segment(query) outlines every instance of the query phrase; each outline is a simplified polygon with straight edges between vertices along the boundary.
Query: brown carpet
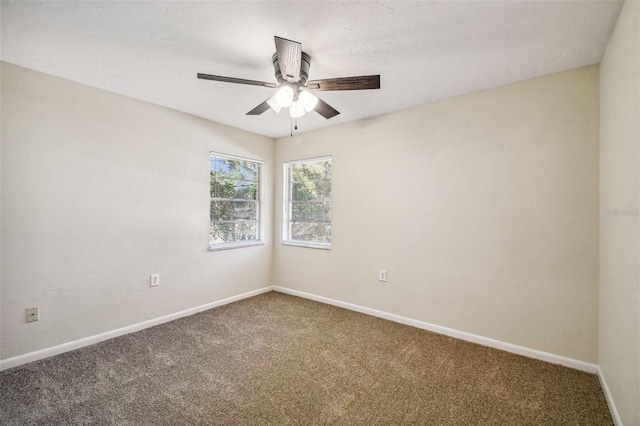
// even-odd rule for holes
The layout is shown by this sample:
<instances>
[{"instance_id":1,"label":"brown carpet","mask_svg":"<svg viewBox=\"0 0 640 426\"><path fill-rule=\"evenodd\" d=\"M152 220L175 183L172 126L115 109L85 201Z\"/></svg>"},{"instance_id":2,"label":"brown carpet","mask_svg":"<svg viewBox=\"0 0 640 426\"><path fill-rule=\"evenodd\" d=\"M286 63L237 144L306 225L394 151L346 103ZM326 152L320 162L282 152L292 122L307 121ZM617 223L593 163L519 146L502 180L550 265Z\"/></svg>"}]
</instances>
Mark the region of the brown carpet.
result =
<instances>
[{"instance_id":1,"label":"brown carpet","mask_svg":"<svg viewBox=\"0 0 640 426\"><path fill-rule=\"evenodd\" d=\"M613 424L598 380L594 375L508 353L407 326L280 293L272 292L0 373L0 423L4 425L53 424L180 425L609 425Z\"/></svg>"}]
</instances>

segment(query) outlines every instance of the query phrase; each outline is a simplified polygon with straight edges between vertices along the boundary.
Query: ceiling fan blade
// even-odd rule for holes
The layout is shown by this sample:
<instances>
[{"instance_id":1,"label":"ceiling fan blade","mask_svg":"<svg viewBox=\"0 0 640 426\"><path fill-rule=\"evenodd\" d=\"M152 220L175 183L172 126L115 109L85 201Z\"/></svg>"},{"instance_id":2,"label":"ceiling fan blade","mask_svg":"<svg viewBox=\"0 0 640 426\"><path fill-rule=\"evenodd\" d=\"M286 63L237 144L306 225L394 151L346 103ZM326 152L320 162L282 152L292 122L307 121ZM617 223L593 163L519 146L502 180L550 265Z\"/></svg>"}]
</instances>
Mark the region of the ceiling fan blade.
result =
<instances>
[{"instance_id":1,"label":"ceiling fan blade","mask_svg":"<svg viewBox=\"0 0 640 426\"><path fill-rule=\"evenodd\" d=\"M270 104L269 106L268 101L264 101L264 102L260 104L256 107L247 113L245 114L248 115L260 115L269 109L270 109Z\"/></svg>"},{"instance_id":2,"label":"ceiling fan blade","mask_svg":"<svg viewBox=\"0 0 640 426\"><path fill-rule=\"evenodd\" d=\"M318 97L318 101L314 109L317 113L324 117L324 118L329 119L341 113Z\"/></svg>"},{"instance_id":3,"label":"ceiling fan blade","mask_svg":"<svg viewBox=\"0 0 640 426\"><path fill-rule=\"evenodd\" d=\"M284 79L292 83L299 81L300 77L300 72L302 53L302 47L301 43L275 36L276 54L277 52L280 70Z\"/></svg>"},{"instance_id":4,"label":"ceiling fan blade","mask_svg":"<svg viewBox=\"0 0 640 426\"><path fill-rule=\"evenodd\" d=\"M367 76L359 76L318 80L312 80L307 83L307 88L313 90L327 91L346 90L355 90L380 89L380 75L371 75Z\"/></svg>"},{"instance_id":5,"label":"ceiling fan blade","mask_svg":"<svg viewBox=\"0 0 640 426\"><path fill-rule=\"evenodd\" d=\"M238 78L228 77L206 74L198 73L196 78L203 79L224 82L251 85L266 87L271 88L276 88L276 83L271 83L259 81L243 79Z\"/></svg>"}]
</instances>

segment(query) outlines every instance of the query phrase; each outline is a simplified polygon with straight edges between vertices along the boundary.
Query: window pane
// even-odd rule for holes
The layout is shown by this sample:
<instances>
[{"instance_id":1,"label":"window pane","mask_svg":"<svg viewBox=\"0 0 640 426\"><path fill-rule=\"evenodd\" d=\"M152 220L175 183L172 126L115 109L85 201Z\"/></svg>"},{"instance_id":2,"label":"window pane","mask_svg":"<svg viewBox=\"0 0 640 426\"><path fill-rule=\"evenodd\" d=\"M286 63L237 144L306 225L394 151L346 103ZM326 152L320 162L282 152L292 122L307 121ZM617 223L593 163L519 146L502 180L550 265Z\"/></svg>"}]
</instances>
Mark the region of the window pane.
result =
<instances>
[{"instance_id":1,"label":"window pane","mask_svg":"<svg viewBox=\"0 0 640 426\"><path fill-rule=\"evenodd\" d=\"M294 182L292 185L292 200L296 201L301 200L330 200L331 196L331 182L327 180L321 180L319 181L306 181Z\"/></svg>"},{"instance_id":2,"label":"window pane","mask_svg":"<svg viewBox=\"0 0 640 426\"><path fill-rule=\"evenodd\" d=\"M326 221L331 221L331 206L330 202L321 202L319 203L293 203L291 211L291 220L296 222L309 221L315 222Z\"/></svg>"},{"instance_id":3,"label":"window pane","mask_svg":"<svg viewBox=\"0 0 640 426\"><path fill-rule=\"evenodd\" d=\"M257 200L257 181L235 180L227 176L214 175L213 171L211 177L210 193L211 197L222 198L240 199Z\"/></svg>"},{"instance_id":4,"label":"window pane","mask_svg":"<svg viewBox=\"0 0 640 426\"><path fill-rule=\"evenodd\" d=\"M297 181L302 181L331 180L331 162L327 160L318 162L298 163L300 164L292 163L291 166L292 178L294 182Z\"/></svg>"},{"instance_id":5,"label":"window pane","mask_svg":"<svg viewBox=\"0 0 640 426\"><path fill-rule=\"evenodd\" d=\"M225 221L246 220L257 220L257 203L252 201L247 202L229 201L223 201L215 200L211 202L210 219L215 222Z\"/></svg>"},{"instance_id":6,"label":"window pane","mask_svg":"<svg viewBox=\"0 0 640 426\"><path fill-rule=\"evenodd\" d=\"M210 235L209 239L210 243L218 243L257 240L257 221L250 221L248 222L228 222L218 223L210 222Z\"/></svg>"},{"instance_id":7,"label":"window pane","mask_svg":"<svg viewBox=\"0 0 640 426\"><path fill-rule=\"evenodd\" d=\"M210 170L213 171L218 172L223 175L227 175L232 176L236 179L253 181L257 180L260 163L255 162L229 159L213 156L210 158Z\"/></svg>"},{"instance_id":8,"label":"window pane","mask_svg":"<svg viewBox=\"0 0 640 426\"><path fill-rule=\"evenodd\" d=\"M249 160L229 158L211 153L210 158L210 244L214 245L222 243L259 240L259 184L261 163Z\"/></svg>"},{"instance_id":9,"label":"window pane","mask_svg":"<svg viewBox=\"0 0 640 426\"><path fill-rule=\"evenodd\" d=\"M317 242L324 242L331 243L331 224L312 222L297 222L291 221L291 240Z\"/></svg>"},{"instance_id":10,"label":"window pane","mask_svg":"<svg viewBox=\"0 0 640 426\"><path fill-rule=\"evenodd\" d=\"M327 243L328 247L331 242L331 159L326 157L315 160L305 160L298 162L290 162L285 164L285 176L289 179L287 183L288 193L285 199L285 240L304 242Z\"/></svg>"}]
</instances>

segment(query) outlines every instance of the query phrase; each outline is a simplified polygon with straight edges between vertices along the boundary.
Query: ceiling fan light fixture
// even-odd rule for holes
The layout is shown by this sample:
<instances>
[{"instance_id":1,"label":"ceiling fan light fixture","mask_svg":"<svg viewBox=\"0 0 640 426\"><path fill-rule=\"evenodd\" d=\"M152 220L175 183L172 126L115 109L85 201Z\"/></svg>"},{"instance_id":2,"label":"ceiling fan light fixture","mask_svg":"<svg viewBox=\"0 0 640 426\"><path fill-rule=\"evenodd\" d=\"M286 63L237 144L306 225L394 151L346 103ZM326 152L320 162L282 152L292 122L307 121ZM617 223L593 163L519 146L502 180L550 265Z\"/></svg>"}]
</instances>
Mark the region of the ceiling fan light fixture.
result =
<instances>
[{"instance_id":1,"label":"ceiling fan light fixture","mask_svg":"<svg viewBox=\"0 0 640 426\"><path fill-rule=\"evenodd\" d=\"M308 91L305 90L300 93L298 101L303 107L306 112L310 112L314 109L318 102L318 98L314 95Z\"/></svg>"},{"instance_id":2,"label":"ceiling fan light fixture","mask_svg":"<svg viewBox=\"0 0 640 426\"><path fill-rule=\"evenodd\" d=\"M306 113L305 109L301 103L300 101L295 101L291 103L290 110L290 116L293 118L297 118L301 117Z\"/></svg>"},{"instance_id":3,"label":"ceiling fan light fixture","mask_svg":"<svg viewBox=\"0 0 640 426\"><path fill-rule=\"evenodd\" d=\"M282 107L277 101L274 95L266 101L269 106L277 113L279 113L282 108Z\"/></svg>"},{"instance_id":4,"label":"ceiling fan light fixture","mask_svg":"<svg viewBox=\"0 0 640 426\"><path fill-rule=\"evenodd\" d=\"M289 86L284 86L278 90L275 95L275 100L280 106L285 108L290 106L292 103L294 95L293 89Z\"/></svg>"},{"instance_id":5,"label":"ceiling fan light fixture","mask_svg":"<svg viewBox=\"0 0 640 426\"><path fill-rule=\"evenodd\" d=\"M277 114L281 109L291 107L289 113L292 118L302 117L306 112L314 111L326 119L330 119L341 113L323 100L318 98L307 90L331 91L380 89L380 75L373 75L332 78L308 81L311 58L307 53L303 52L301 43L276 36L274 38L276 51L271 57L277 83L268 82L208 74L198 73L196 78L222 82L257 86L278 89L273 96L246 113L249 116L258 116L272 108Z\"/></svg>"}]
</instances>

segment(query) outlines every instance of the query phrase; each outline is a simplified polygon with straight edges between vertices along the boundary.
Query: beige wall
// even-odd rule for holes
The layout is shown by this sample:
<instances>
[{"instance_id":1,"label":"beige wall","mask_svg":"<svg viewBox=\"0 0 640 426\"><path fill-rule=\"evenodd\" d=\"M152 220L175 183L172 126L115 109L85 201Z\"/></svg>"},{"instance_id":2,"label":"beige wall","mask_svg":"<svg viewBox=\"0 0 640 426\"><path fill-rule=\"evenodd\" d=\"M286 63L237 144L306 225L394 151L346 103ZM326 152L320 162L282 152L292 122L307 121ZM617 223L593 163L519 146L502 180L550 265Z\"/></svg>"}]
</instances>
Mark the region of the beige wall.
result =
<instances>
[{"instance_id":1,"label":"beige wall","mask_svg":"<svg viewBox=\"0 0 640 426\"><path fill-rule=\"evenodd\" d=\"M262 287L271 284L272 245L208 253L208 163L210 150L267 161L264 174L266 239L272 241L273 140L118 95L4 63L2 67L2 222L1 355L4 359L155 318ZM40 305L41 321L25 323L25 307ZM161 286L149 288L150 273L161 273Z\"/></svg>"},{"instance_id":2,"label":"beige wall","mask_svg":"<svg viewBox=\"0 0 640 426\"><path fill-rule=\"evenodd\" d=\"M628 0L624 5L601 64L600 94L601 98L600 155L600 332L599 359L601 368L624 425L640 425L640 230L638 221L640 172L640 2Z\"/></svg>"},{"instance_id":3,"label":"beige wall","mask_svg":"<svg viewBox=\"0 0 640 426\"><path fill-rule=\"evenodd\" d=\"M211 122L15 66L2 63L1 227L2 275L2 359L82 338L273 284L325 296L496 339L589 362L598 362L598 219L601 227L600 362L617 404L626 421L638 417L640 322L638 272L638 218L604 216L605 209L638 209L638 141L638 2L626 4L599 73L595 65L275 141ZM267 161L265 177L266 246L207 253L207 170L209 150ZM280 245L283 161L332 154L334 171L333 248L327 251ZM602 113L600 165L601 206L598 218L598 117L599 78ZM24 308L39 304L42 321L25 324ZM148 274L161 273L161 287L148 287ZM379 268L390 273L386 285L377 281Z\"/></svg>"},{"instance_id":4,"label":"beige wall","mask_svg":"<svg viewBox=\"0 0 640 426\"><path fill-rule=\"evenodd\" d=\"M275 245L274 284L348 302L588 362L597 362L598 194L598 66L592 66L493 89L374 118L280 139L276 143L276 165L275 236L281 236L282 162L322 155L333 155L333 247L331 251ZM388 270L388 283L378 282L378 269Z\"/></svg>"}]
</instances>

